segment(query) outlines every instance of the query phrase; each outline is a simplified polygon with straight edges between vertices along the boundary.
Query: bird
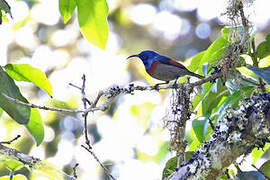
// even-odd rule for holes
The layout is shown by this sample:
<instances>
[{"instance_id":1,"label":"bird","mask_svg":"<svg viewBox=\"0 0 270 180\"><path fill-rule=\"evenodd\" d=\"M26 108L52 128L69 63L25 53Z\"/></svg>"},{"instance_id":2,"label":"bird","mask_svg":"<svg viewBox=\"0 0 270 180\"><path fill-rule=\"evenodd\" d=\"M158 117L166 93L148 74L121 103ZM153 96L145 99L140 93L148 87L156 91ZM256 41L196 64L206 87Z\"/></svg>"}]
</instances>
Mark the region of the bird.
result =
<instances>
[{"instance_id":1,"label":"bird","mask_svg":"<svg viewBox=\"0 0 270 180\"><path fill-rule=\"evenodd\" d=\"M145 50L147 51L142 51L141 53L129 56L127 59L134 58L132 57L137 57L141 59L145 67L146 72L152 77L154 78L166 82L155 84L155 88L159 87L157 86L163 84L168 84L171 80L175 80L174 84L172 85L176 85L178 78L187 75L196 77L200 79L202 79L205 77L190 71L183 65L175 60L172 59L166 56L158 54L159 53L149 50Z\"/></svg>"}]
</instances>

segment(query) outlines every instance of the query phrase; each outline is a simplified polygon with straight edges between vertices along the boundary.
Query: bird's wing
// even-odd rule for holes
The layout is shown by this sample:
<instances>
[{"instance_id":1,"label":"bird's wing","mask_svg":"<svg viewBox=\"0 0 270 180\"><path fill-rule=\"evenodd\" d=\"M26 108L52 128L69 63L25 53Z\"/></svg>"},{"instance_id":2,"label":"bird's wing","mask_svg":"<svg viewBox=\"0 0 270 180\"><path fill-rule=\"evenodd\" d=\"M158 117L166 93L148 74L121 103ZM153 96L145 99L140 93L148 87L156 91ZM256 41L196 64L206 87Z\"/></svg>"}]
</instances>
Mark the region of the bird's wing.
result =
<instances>
[{"instance_id":1,"label":"bird's wing","mask_svg":"<svg viewBox=\"0 0 270 180\"><path fill-rule=\"evenodd\" d=\"M160 56L156 59L154 59L160 62L165 64L174 66L178 67L182 69L187 69L185 66L175 60L169 58L165 56Z\"/></svg>"}]
</instances>

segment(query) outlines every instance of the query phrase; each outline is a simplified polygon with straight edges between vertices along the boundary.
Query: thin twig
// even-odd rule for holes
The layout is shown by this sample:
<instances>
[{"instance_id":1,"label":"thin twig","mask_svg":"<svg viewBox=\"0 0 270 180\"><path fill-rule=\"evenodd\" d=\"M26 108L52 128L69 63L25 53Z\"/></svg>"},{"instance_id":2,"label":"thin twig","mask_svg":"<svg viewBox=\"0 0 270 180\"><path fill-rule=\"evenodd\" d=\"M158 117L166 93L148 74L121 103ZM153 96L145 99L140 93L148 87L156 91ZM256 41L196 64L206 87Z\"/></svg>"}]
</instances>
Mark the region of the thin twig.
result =
<instances>
[{"instance_id":1,"label":"thin twig","mask_svg":"<svg viewBox=\"0 0 270 180\"><path fill-rule=\"evenodd\" d=\"M83 81L82 86L81 88L77 88L81 90L83 104L84 108L84 112L82 116L83 116L84 120L84 128L85 144L88 146L80 145L89 152L99 164L103 169L106 174L112 179L115 180L115 178L111 175L109 171L99 159L93 151L89 138L88 133L88 129L87 124L88 126L87 117L89 112L87 108L87 100L85 92L85 86L86 78L84 74L83 73L82 79ZM96 105L99 100L104 93L105 92L101 91L96 98L94 102L90 105L90 109L96 108ZM102 104L107 106L105 107L108 108L107 103ZM108 100L107 102L109 102ZM102 106L104 107L106 106Z\"/></svg>"},{"instance_id":2,"label":"thin twig","mask_svg":"<svg viewBox=\"0 0 270 180\"><path fill-rule=\"evenodd\" d=\"M94 152L90 149L83 145L81 145L82 147L90 153L99 164L103 169L106 175L108 175L112 180L116 180L110 173L109 171L105 166L99 159Z\"/></svg>"},{"instance_id":3,"label":"thin twig","mask_svg":"<svg viewBox=\"0 0 270 180\"><path fill-rule=\"evenodd\" d=\"M10 144L15 141L19 138L21 137L21 135L17 135L16 137L9 141L4 141L0 142L0 144Z\"/></svg>"},{"instance_id":4,"label":"thin twig","mask_svg":"<svg viewBox=\"0 0 270 180\"><path fill-rule=\"evenodd\" d=\"M82 91L82 88L74 84L70 83L69 84L69 85L78 89ZM90 106L92 104L85 96L85 100Z\"/></svg>"},{"instance_id":5,"label":"thin twig","mask_svg":"<svg viewBox=\"0 0 270 180\"><path fill-rule=\"evenodd\" d=\"M80 90L82 89L78 86L74 84L70 83L67 85L69 85Z\"/></svg>"},{"instance_id":6,"label":"thin twig","mask_svg":"<svg viewBox=\"0 0 270 180\"><path fill-rule=\"evenodd\" d=\"M9 180L13 180L14 175L14 171L12 169L9 174Z\"/></svg>"},{"instance_id":7,"label":"thin twig","mask_svg":"<svg viewBox=\"0 0 270 180\"><path fill-rule=\"evenodd\" d=\"M85 92L85 80L86 82L85 74L83 74L82 78L83 82L81 90L83 104L84 106L84 110L88 109L87 108L87 103L86 98L87 100Z\"/></svg>"},{"instance_id":8,"label":"thin twig","mask_svg":"<svg viewBox=\"0 0 270 180\"><path fill-rule=\"evenodd\" d=\"M88 130L87 123L88 125L87 121L87 117L88 113L84 113L83 115L84 119L84 128L85 142L90 150L91 148L92 150L92 147L90 143L90 141L88 135Z\"/></svg>"},{"instance_id":9,"label":"thin twig","mask_svg":"<svg viewBox=\"0 0 270 180\"><path fill-rule=\"evenodd\" d=\"M38 105L30 103L26 103L19 100L11 97L1 92L0 93L2 95L9 100L15 102L17 104L19 104L27 107L40 109L44 110L55 111L65 113L80 113L91 112L98 111L98 110L102 111L106 110L107 105L104 102L104 104L97 107L91 108L86 109L88 110L83 110L77 109L79 110L68 109L52 107Z\"/></svg>"},{"instance_id":10,"label":"thin twig","mask_svg":"<svg viewBox=\"0 0 270 180\"><path fill-rule=\"evenodd\" d=\"M89 149L93 149L92 148L88 135L88 129L87 124L88 126L87 119L88 112L87 112L84 112L82 116L84 117L84 128L85 142ZM83 81L81 89L82 99L84 107L84 110L86 111L87 109L87 105L85 91L85 83L86 81L85 74L83 74L82 79Z\"/></svg>"},{"instance_id":11,"label":"thin twig","mask_svg":"<svg viewBox=\"0 0 270 180\"><path fill-rule=\"evenodd\" d=\"M77 168L79 164L77 163L76 163L73 168L73 176L76 180L78 177L76 172L76 168Z\"/></svg>"},{"instance_id":12,"label":"thin twig","mask_svg":"<svg viewBox=\"0 0 270 180\"><path fill-rule=\"evenodd\" d=\"M208 121L212 130L214 131L215 127L211 119L209 118L208 117Z\"/></svg>"},{"instance_id":13,"label":"thin twig","mask_svg":"<svg viewBox=\"0 0 270 180\"><path fill-rule=\"evenodd\" d=\"M26 103L19 100L6 95L7 94L5 94L1 92L0 93L0 94L9 100L10 100L18 104L32 108L42 109L44 110L55 111L69 113L81 113L85 111L81 110L75 110L69 109L59 108L53 107L43 106L37 105L30 103Z\"/></svg>"}]
</instances>

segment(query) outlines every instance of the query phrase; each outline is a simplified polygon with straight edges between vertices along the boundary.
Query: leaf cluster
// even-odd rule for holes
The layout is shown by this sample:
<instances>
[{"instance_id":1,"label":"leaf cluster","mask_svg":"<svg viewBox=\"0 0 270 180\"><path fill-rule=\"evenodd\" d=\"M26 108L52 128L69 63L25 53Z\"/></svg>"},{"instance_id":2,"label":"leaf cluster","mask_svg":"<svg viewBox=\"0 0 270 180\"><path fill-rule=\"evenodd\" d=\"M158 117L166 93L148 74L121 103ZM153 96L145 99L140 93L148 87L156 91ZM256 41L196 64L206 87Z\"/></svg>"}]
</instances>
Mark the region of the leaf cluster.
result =
<instances>
[{"instance_id":1,"label":"leaf cluster","mask_svg":"<svg viewBox=\"0 0 270 180\"><path fill-rule=\"evenodd\" d=\"M226 115L226 111L228 107L234 108L239 106L239 103L246 98L250 97L255 92L260 92L266 89L269 93L270 61L269 57L270 47L269 34L265 41L259 44L257 48L249 46L238 52L240 56L236 57L237 61L228 73L222 79L218 79L214 82L208 82L202 85L192 101L191 112L193 112L193 118L191 118L191 128L186 130L186 138L188 141L187 153L191 153L198 149L200 145L209 140L210 140L215 124L221 120ZM226 63L229 50L233 49L233 40L230 36L230 32L234 29L224 28L222 31L222 36L211 44L207 50L201 52L192 58L187 60L189 64L188 68L193 71L204 72L205 75L222 71L222 64ZM178 166L173 157L172 159L168 161L163 173L163 179L165 179L171 174L170 172ZM268 143L265 147L252 150L253 164L264 154L264 150L268 149ZM242 176L241 171L235 172L230 171L230 175ZM270 169L262 168L263 166L259 169L263 169L263 173L269 172ZM253 64L250 64L249 59L253 59ZM182 78L180 82L186 81L186 78ZM259 81L261 77L264 81ZM250 43L254 43L252 39Z\"/></svg>"}]
</instances>

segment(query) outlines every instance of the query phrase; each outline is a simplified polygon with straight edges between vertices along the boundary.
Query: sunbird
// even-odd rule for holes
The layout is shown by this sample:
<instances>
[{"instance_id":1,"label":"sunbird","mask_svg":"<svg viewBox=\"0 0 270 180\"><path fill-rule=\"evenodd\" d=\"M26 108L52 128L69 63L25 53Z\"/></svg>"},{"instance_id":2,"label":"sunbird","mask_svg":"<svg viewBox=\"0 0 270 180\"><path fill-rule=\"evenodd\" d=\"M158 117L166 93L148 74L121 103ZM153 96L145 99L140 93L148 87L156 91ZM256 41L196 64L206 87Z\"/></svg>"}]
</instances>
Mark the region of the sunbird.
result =
<instances>
[{"instance_id":1,"label":"sunbird","mask_svg":"<svg viewBox=\"0 0 270 180\"><path fill-rule=\"evenodd\" d=\"M147 50L146 51L142 51L141 53L129 56L127 59L134 57L137 57L141 59L143 63L148 74L152 77L159 80L165 81L165 83L161 83L157 84L157 85L170 83L168 82L175 79L174 85L176 85L177 79L180 77L187 75L196 77L200 79L202 79L205 77L190 71L183 65L175 60L174 60L170 58L159 54L153 51Z\"/></svg>"}]
</instances>

